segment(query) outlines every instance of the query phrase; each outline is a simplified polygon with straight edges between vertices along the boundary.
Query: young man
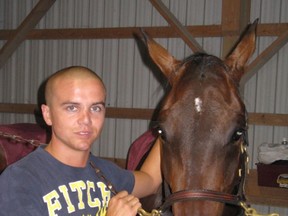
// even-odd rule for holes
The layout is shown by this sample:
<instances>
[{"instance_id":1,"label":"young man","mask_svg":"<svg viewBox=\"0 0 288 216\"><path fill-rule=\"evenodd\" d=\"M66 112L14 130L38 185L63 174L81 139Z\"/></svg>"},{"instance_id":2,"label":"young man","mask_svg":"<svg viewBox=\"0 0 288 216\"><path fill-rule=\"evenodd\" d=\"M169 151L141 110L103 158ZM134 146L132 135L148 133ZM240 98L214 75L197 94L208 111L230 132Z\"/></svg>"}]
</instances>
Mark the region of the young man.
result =
<instances>
[{"instance_id":1,"label":"young man","mask_svg":"<svg viewBox=\"0 0 288 216\"><path fill-rule=\"evenodd\" d=\"M137 211L141 205L137 197L143 197L156 192L161 182L159 143L155 145L140 171L136 172L121 169L112 163L93 156L90 152L93 142L99 137L104 123L106 90L102 81L93 71L83 67L70 67L57 72L47 80L45 92L46 103L41 106L44 121L52 128L52 137L50 142L46 145L41 146L21 160L8 167L0 177L0 215L29 215L34 216L55 215L67 215L90 216L95 215L122 216L136 215ZM110 189L110 182L114 188ZM114 189L117 194L113 194Z\"/></svg>"}]
</instances>

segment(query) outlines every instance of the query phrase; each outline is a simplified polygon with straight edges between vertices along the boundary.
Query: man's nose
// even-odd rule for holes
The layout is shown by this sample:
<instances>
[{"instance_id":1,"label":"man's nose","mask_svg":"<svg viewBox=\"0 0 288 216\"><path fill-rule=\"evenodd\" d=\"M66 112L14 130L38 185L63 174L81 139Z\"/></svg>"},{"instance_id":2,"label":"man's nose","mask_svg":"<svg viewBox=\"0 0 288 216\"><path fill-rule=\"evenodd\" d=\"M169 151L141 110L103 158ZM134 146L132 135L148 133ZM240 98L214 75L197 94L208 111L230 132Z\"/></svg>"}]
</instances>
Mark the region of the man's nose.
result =
<instances>
[{"instance_id":1,"label":"man's nose","mask_svg":"<svg viewBox=\"0 0 288 216\"><path fill-rule=\"evenodd\" d=\"M91 112L88 110L83 110L80 115L79 122L79 123L83 123L87 124L91 123Z\"/></svg>"}]
</instances>

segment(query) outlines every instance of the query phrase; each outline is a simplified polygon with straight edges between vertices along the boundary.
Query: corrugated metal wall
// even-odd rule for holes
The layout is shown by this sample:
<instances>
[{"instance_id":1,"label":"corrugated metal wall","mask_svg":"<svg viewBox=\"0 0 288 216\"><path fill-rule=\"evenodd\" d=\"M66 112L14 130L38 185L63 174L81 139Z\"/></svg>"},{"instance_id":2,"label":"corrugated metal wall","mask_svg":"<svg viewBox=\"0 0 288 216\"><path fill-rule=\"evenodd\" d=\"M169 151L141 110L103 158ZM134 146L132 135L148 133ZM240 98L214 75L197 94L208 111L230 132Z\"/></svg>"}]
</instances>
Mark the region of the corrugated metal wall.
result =
<instances>
[{"instance_id":1,"label":"corrugated metal wall","mask_svg":"<svg viewBox=\"0 0 288 216\"><path fill-rule=\"evenodd\" d=\"M271 113L288 114L288 70L287 72L288 64L287 60L288 58L288 44L287 44L260 69L256 75L249 80L245 87L245 92L244 96L245 102L248 112ZM255 165L258 161L257 157L258 153L258 146L264 142L271 143L280 143L283 137L288 137L288 127L270 126L256 126L250 125L249 134L249 139L250 145L249 152L251 160L251 167L255 168ZM260 18L260 23L288 23L288 1L282 0L271 1L263 0L252 0L251 19L252 20L258 17ZM254 55L257 55L268 47L277 37L259 37L257 41L257 48ZM280 215L288 215L288 209L271 207L257 206L258 209L262 212L267 211L267 213L276 212L280 213Z\"/></svg>"},{"instance_id":2,"label":"corrugated metal wall","mask_svg":"<svg viewBox=\"0 0 288 216\"><path fill-rule=\"evenodd\" d=\"M153 74L144 64L141 58L139 49L134 39L99 39L95 40L32 40L23 42L6 64L0 71L0 101L6 103L37 103L37 92L40 85L45 78L54 72L64 67L74 65L81 65L86 66L94 70L103 78L108 90L107 106L116 107L155 108L163 94L162 87ZM36 28L87 28L110 27L167 26L166 22L149 1L139 0L62 0L56 2ZM286 45L245 85L244 98L248 112L281 113L288 114L288 82L288 45ZM125 158L130 144L148 128L149 121L143 120L137 120L107 119L101 138L95 144L93 150L95 154L102 156ZM200 25L221 24L221 0L163 0L163 2L183 25ZM288 0L252 0L251 21L259 17L261 23L288 23ZM15 29L27 15L38 1L34 0L0 0L0 29ZM257 147L264 142L280 142L283 137L288 137L288 127L258 126L250 125L249 133L251 165L254 169L257 161ZM182 40L177 38L169 39L156 39L176 57L180 59L191 54L190 48L186 46ZM221 56L222 39L215 37L209 38L196 38L207 52ZM35 122L33 115L5 114L0 114L0 123ZM256 56L275 40L275 37L258 37L257 44ZM262 212L276 211L283 215L288 215L287 209L270 207L256 206ZM0 45L4 45L4 41L0 41Z\"/></svg>"}]
</instances>

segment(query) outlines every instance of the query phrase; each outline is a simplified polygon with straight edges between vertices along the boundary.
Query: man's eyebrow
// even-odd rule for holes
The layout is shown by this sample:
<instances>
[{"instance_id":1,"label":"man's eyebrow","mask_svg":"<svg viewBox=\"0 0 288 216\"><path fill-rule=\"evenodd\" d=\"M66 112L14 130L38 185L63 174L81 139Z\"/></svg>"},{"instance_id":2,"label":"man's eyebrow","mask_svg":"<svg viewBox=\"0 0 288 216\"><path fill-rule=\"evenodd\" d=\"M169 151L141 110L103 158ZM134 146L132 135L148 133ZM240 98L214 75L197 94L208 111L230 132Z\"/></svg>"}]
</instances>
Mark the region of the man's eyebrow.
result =
<instances>
[{"instance_id":1,"label":"man's eyebrow","mask_svg":"<svg viewBox=\"0 0 288 216\"><path fill-rule=\"evenodd\" d=\"M63 106L68 105L76 105L80 104L76 102L72 102L69 101L61 103L61 105L65 105Z\"/></svg>"},{"instance_id":2,"label":"man's eyebrow","mask_svg":"<svg viewBox=\"0 0 288 216\"><path fill-rule=\"evenodd\" d=\"M71 102L73 101L69 102L70 101L66 102L63 102L62 105L78 105L81 103L75 102ZM96 102L91 105L101 105L105 107L106 105L107 104L103 101L99 101L101 102Z\"/></svg>"},{"instance_id":3,"label":"man's eyebrow","mask_svg":"<svg viewBox=\"0 0 288 216\"><path fill-rule=\"evenodd\" d=\"M105 107L106 105L104 101L99 102L93 103L93 105L101 105Z\"/></svg>"}]
</instances>

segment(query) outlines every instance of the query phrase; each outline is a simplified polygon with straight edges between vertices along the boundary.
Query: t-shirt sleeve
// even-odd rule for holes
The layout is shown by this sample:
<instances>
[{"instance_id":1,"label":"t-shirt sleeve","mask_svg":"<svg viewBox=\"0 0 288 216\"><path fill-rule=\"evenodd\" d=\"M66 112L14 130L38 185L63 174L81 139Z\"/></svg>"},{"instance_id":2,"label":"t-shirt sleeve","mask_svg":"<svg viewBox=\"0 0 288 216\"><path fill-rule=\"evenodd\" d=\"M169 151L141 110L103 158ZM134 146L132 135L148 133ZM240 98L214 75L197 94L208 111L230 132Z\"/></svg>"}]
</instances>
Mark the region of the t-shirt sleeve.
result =
<instances>
[{"instance_id":1,"label":"t-shirt sleeve","mask_svg":"<svg viewBox=\"0 0 288 216\"><path fill-rule=\"evenodd\" d=\"M21 215L30 216L41 215L41 212L38 211L36 207L38 205L34 199L33 191L28 191L24 185L33 184L33 182L30 182L25 179L21 178L21 172L17 169L13 169L13 167L8 167L0 176L0 216L13 215Z\"/></svg>"}]
</instances>

